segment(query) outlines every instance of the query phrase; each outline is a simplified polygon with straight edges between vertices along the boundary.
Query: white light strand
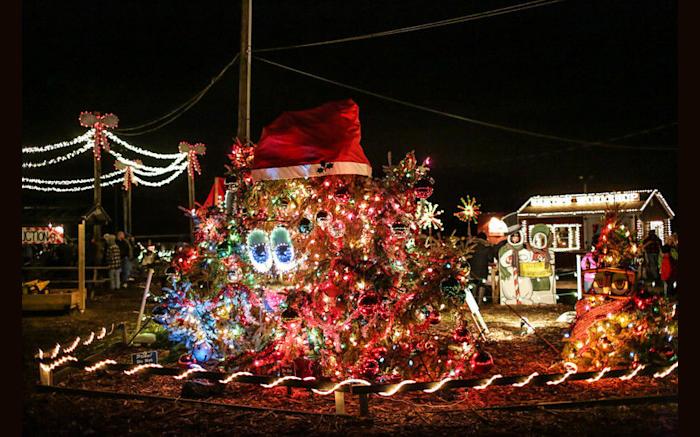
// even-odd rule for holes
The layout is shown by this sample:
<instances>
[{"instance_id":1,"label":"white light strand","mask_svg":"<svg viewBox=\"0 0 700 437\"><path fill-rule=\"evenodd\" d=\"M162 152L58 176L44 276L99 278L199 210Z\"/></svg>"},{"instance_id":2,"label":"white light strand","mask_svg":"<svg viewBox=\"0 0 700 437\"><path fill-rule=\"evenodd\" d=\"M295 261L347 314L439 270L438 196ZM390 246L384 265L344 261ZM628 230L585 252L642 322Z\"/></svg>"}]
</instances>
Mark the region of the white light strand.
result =
<instances>
[{"instance_id":1,"label":"white light strand","mask_svg":"<svg viewBox=\"0 0 700 437\"><path fill-rule=\"evenodd\" d=\"M253 374L249 372L237 372L232 374L225 379L223 380L219 380L220 383L225 384L226 384L239 377L240 376L253 376Z\"/></svg>"},{"instance_id":2,"label":"white light strand","mask_svg":"<svg viewBox=\"0 0 700 437\"><path fill-rule=\"evenodd\" d=\"M678 362L676 362L665 370L657 372L653 375L655 379L656 378L664 378L671 373L674 369L678 367Z\"/></svg>"},{"instance_id":3,"label":"white light strand","mask_svg":"<svg viewBox=\"0 0 700 437\"><path fill-rule=\"evenodd\" d=\"M67 355L49 364L51 365L41 364L40 367L45 371L51 371L57 367L58 367L64 364L69 361L79 361L76 357L68 355Z\"/></svg>"},{"instance_id":4,"label":"white light strand","mask_svg":"<svg viewBox=\"0 0 700 437\"><path fill-rule=\"evenodd\" d=\"M75 339L71 346L68 346L70 347L64 349L65 354L66 353L70 353L77 348L80 342L80 338L79 336L75 338Z\"/></svg>"},{"instance_id":5,"label":"white light strand","mask_svg":"<svg viewBox=\"0 0 700 437\"><path fill-rule=\"evenodd\" d=\"M26 185L22 184L22 189L35 190L33 191L56 192L74 192L85 191L90 190L94 188L93 184L75 187L62 188L52 187L47 187L35 185ZM116 178L111 180L101 182L100 186L103 187L114 185L122 182L121 178Z\"/></svg>"},{"instance_id":6,"label":"white light strand","mask_svg":"<svg viewBox=\"0 0 700 437\"><path fill-rule=\"evenodd\" d=\"M409 379L410 380L406 380L402 381L395 386L392 390L377 393L383 396L391 396L398 392L404 385L410 384L414 384L417 382L416 381Z\"/></svg>"},{"instance_id":7,"label":"white light strand","mask_svg":"<svg viewBox=\"0 0 700 437\"><path fill-rule=\"evenodd\" d=\"M529 375L526 379L521 382L512 384L512 386L517 387L522 387L526 385L535 377L539 375L539 373L537 372L533 372L533 373Z\"/></svg>"},{"instance_id":8,"label":"white light strand","mask_svg":"<svg viewBox=\"0 0 700 437\"><path fill-rule=\"evenodd\" d=\"M97 335L97 340L100 340L106 336L107 332L105 327L103 327L100 332L101 333Z\"/></svg>"},{"instance_id":9,"label":"white light strand","mask_svg":"<svg viewBox=\"0 0 700 437\"><path fill-rule=\"evenodd\" d=\"M130 370L126 370L123 372L127 375L132 375L143 370L147 368L162 368L163 366L159 364L151 363L147 364L138 365Z\"/></svg>"},{"instance_id":10,"label":"white light strand","mask_svg":"<svg viewBox=\"0 0 700 437\"><path fill-rule=\"evenodd\" d=\"M620 377L619 379L622 380L627 380L631 379L636 376L639 372L645 368L646 368L646 365L639 365L633 370L629 373Z\"/></svg>"},{"instance_id":11,"label":"white light strand","mask_svg":"<svg viewBox=\"0 0 700 437\"><path fill-rule=\"evenodd\" d=\"M42 167L59 163L73 158L92 149L93 145L92 142L88 142L83 146L68 153L67 154L56 157L42 161L34 162L22 162L22 168L35 168Z\"/></svg>"},{"instance_id":12,"label":"white light strand","mask_svg":"<svg viewBox=\"0 0 700 437\"><path fill-rule=\"evenodd\" d=\"M162 180L155 182L147 181L142 179L135 175L133 175L133 180L142 185L152 187L159 187L167 184L171 182L175 179L187 169L187 163L185 163L174 173L170 176Z\"/></svg>"},{"instance_id":13,"label":"white light strand","mask_svg":"<svg viewBox=\"0 0 700 437\"><path fill-rule=\"evenodd\" d=\"M108 365L118 364L115 360L110 359L106 359L97 363L92 366L85 367L85 371L90 372L94 372L99 369Z\"/></svg>"},{"instance_id":14,"label":"white light strand","mask_svg":"<svg viewBox=\"0 0 700 437\"><path fill-rule=\"evenodd\" d=\"M22 153L24 154L41 153L55 150L71 146L77 144L85 142L91 139L91 138L94 133L94 129L91 129L83 134L71 140L61 142L54 144L43 146L31 146L22 148Z\"/></svg>"},{"instance_id":15,"label":"white light strand","mask_svg":"<svg viewBox=\"0 0 700 437\"><path fill-rule=\"evenodd\" d=\"M317 379L314 377L308 377L302 378L304 379L294 376L285 376L276 380L271 384L259 384L263 387L267 388L271 388L276 386L285 381L290 380L298 380L309 381Z\"/></svg>"},{"instance_id":16,"label":"white light strand","mask_svg":"<svg viewBox=\"0 0 700 437\"><path fill-rule=\"evenodd\" d=\"M114 157L118 161L133 168L135 173L147 176L155 176L171 172L177 167L178 168L187 157L187 153L180 153L167 167L152 167L126 158L120 153L112 149L107 152Z\"/></svg>"},{"instance_id":17,"label":"white light strand","mask_svg":"<svg viewBox=\"0 0 700 437\"><path fill-rule=\"evenodd\" d=\"M196 364L191 368L182 373L182 374L174 376L174 379L179 380L186 378L191 374L197 372L204 372L207 370Z\"/></svg>"},{"instance_id":18,"label":"white light strand","mask_svg":"<svg viewBox=\"0 0 700 437\"><path fill-rule=\"evenodd\" d=\"M116 136L116 135L108 131L105 131L106 136L115 142L115 143L119 144L128 149L146 156L149 156L158 159L171 159L179 157L182 153L162 154L154 152L134 146Z\"/></svg>"},{"instance_id":19,"label":"white light strand","mask_svg":"<svg viewBox=\"0 0 700 437\"><path fill-rule=\"evenodd\" d=\"M586 380L587 382L592 383L597 381L601 379L605 373L609 372L612 369L609 367L605 367L597 374L593 377Z\"/></svg>"},{"instance_id":20,"label":"white light strand","mask_svg":"<svg viewBox=\"0 0 700 437\"><path fill-rule=\"evenodd\" d=\"M92 333L91 331L89 338L85 341L83 343L84 346L86 346L90 344L94 341L95 337L95 335L94 330Z\"/></svg>"},{"instance_id":21,"label":"white light strand","mask_svg":"<svg viewBox=\"0 0 700 437\"><path fill-rule=\"evenodd\" d=\"M495 374L497 375L493 375L487 382L482 385L472 387L475 389L480 390L484 389L492 384L495 380L504 377L500 374Z\"/></svg>"},{"instance_id":22,"label":"white light strand","mask_svg":"<svg viewBox=\"0 0 700 437\"><path fill-rule=\"evenodd\" d=\"M567 370L567 371L561 378L557 380L547 381L546 385L557 385L563 382L571 375L577 373L578 369L577 365L575 363L567 362L564 365Z\"/></svg>"},{"instance_id":23,"label":"white light strand","mask_svg":"<svg viewBox=\"0 0 700 437\"><path fill-rule=\"evenodd\" d=\"M426 389L422 390L427 393L432 393L437 391L443 387L445 383L449 382L450 381L454 378L446 377L432 387L428 389Z\"/></svg>"},{"instance_id":24,"label":"white light strand","mask_svg":"<svg viewBox=\"0 0 700 437\"><path fill-rule=\"evenodd\" d=\"M334 392L339 388L345 385L352 384L357 384L367 386L371 385L371 383L365 380L359 379L347 379L343 381L336 384L329 390L324 390L312 389L312 393L313 392L320 395L327 395Z\"/></svg>"},{"instance_id":25,"label":"white light strand","mask_svg":"<svg viewBox=\"0 0 700 437\"><path fill-rule=\"evenodd\" d=\"M32 178L28 178L22 177L21 181L24 183L30 183L48 185L73 185L89 183L94 183L94 177L90 178L81 179L65 180L49 180ZM123 174L125 170L117 170L113 172L102 176L101 179L105 181L120 175Z\"/></svg>"},{"instance_id":26,"label":"white light strand","mask_svg":"<svg viewBox=\"0 0 700 437\"><path fill-rule=\"evenodd\" d=\"M56 358L59 354L61 348L60 344L57 343L50 357L52 359Z\"/></svg>"}]
</instances>

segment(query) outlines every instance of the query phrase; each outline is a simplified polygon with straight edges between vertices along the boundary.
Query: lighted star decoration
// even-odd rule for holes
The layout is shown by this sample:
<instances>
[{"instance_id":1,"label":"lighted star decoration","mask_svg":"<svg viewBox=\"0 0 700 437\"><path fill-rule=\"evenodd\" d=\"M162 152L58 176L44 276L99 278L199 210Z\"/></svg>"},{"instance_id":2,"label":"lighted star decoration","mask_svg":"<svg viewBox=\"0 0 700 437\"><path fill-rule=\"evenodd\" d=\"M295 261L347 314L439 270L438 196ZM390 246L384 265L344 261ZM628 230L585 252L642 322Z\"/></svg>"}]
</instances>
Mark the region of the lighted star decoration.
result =
<instances>
[{"instance_id":1,"label":"lighted star decoration","mask_svg":"<svg viewBox=\"0 0 700 437\"><path fill-rule=\"evenodd\" d=\"M466 195L466 200L463 198L460 199L462 204L458 206L459 212L453 214L460 220L464 222L471 222L477 223L479 214L481 213L480 208L480 204L476 204L476 199Z\"/></svg>"},{"instance_id":2,"label":"lighted star decoration","mask_svg":"<svg viewBox=\"0 0 700 437\"><path fill-rule=\"evenodd\" d=\"M443 210L437 210L438 206L437 204L433 204L425 200L421 200L417 206L415 217L421 229L434 229L443 230L443 222L437 217L443 213Z\"/></svg>"}]
</instances>

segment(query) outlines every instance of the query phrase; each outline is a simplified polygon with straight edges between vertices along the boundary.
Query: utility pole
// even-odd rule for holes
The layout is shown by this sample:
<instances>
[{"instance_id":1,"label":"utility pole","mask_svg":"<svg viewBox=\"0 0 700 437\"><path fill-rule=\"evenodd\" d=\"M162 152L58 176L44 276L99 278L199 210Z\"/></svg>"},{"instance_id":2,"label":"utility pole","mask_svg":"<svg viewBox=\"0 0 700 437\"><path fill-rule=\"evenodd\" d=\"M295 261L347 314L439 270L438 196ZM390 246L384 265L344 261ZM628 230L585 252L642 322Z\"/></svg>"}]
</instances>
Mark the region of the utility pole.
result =
<instances>
[{"instance_id":1,"label":"utility pole","mask_svg":"<svg viewBox=\"0 0 700 437\"><path fill-rule=\"evenodd\" d=\"M250 118L251 54L252 24L252 0L241 0L241 39L240 62L238 114L238 122L237 137L243 144L247 144L250 140Z\"/></svg>"}]
</instances>

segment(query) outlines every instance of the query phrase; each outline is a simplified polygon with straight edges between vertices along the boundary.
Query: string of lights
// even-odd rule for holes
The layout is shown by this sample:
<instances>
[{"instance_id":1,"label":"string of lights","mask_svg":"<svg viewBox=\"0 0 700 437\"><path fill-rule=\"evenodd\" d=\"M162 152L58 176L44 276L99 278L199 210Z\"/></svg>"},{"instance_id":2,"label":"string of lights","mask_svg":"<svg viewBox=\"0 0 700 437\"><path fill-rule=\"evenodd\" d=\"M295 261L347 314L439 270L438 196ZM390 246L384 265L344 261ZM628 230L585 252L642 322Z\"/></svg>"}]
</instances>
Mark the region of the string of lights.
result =
<instances>
[{"instance_id":1,"label":"string of lights","mask_svg":"<svg viewBox=\"0 0 700 437\"><path fill-rule=\"evenodd\" d=\"M67 180L49 180L33 178L28 178L22 177L20 182L26 183L30 183L42 185L75 185L89 183L93 184L94 178L75 179ZM102 176L102 180L108 180L120 175L124 173L124 170L118 170Z\"/></svg>"},{"instance_id":2,"label":"string of lights","mask_svg":"<svg viewBox=\"0 0 700 437\"><path fill-rule=\"evenodd\" d=\"M133 176L133 180L142 185L152 187L159 187L167 184L171 182L175 179L181 174L188 168L188 163L184 163L178 167L176 172L161 181L153 182L142 179L134 174Z\"/></svg>"},{"instance_id":3,"label":"string of lights","mask_svg":"<svg viewBox=\"0 0 700 437\"><path fill-rule=\"evenodd\" d=\"M55 346L49 359L54 359L60 355L62 350L64 354L65 353L70 353L71 352L80 346L80 336L78 336L71 342L71 346L67 347L62 347L58 342ZM88 337L88 341L83 342L82 346L86 346L90 344L95 340L101 340L110 335L114 332L115 325L112 322L110 332L107 331L106 327L102 327L96 336L93 330ZM42 349L38 349L38 353L37 355L39 359L44 359L44 353Z\"/></svg>"},{"instance_id":4,"label":"string of lights","mask_svg":"<svg viewBox=\"0 0 700 437\"><path fill-rule=\"evenodd\" d=\"M123 140L114 134L108 131L105 132L107 137L116 143L130 150L140 154L158 159L173 159L179 157L184 154L178 152L178 153L165 154L153 152L152 151L135 146Z\"/></svg>"},{"instance_id":5,"label":"string of lights","mask_svg":"<svg viewBox=\"0 0 700 437\"><path fill-rule=\"evenodd\" d=\"M140 174L144 176L156 176L168 173L174 170L179 169L181 162L187 158L187 153L178 154L174 161L167 166L163 167L155 167L146 165L129 159L125 157L120 153L112 149L107 152L112 155L118 161L131 167L136 174Z\"/></svg>"},{"instance_id":6,"label":"string of lights","mask_svg":"<svg viewBox=\"0 0 700 437\"><path fill-rule=\"evenodd\" d=\"M22 162L22 168L37 168L52 165L75 158L75 157L92 149L93 147L92 142L88 142L83 146L77 149L72 150L64 155L59 156L41 161L33 162Z\"/></svg>"},{"instance_id":7,"label":"string of lights","mask_svg":"<svg viewBox=\"0 0 700 437\"><path fill-rule=\"evenodd\" d=\"M77 192L90 190L94 188L94 184L90 183L92 184L87 185L71 187L62 188L51 186L46 186L27 184L22 184L21 188L24 189L37 191L52 192L64 193L69 192ZM100 186L105 187L111 186L117 184L121 182L120 178L116 177L116 178L110 180L106 180L101 181Z\"/></svg>"},{"instance_id":8,"label":"string of lights","mask_svg":"<svg viewBox=\"0 0 700 437\"><path fill-rule=\"evenodd\" d=\"M25 154L42 153L51 151L71 146L89 141L94 133L94 129L91 129L83 134L71 140L61 142L49 145L43 146L30 146L22 148L22 153Z\"/></svg>"},{"instance_id":9,"label":"string of lights","mask_svg":"<svg viewBox=\"0 0 700 437\"><path fill-rule=\"evenodd\" d=\"M267 377L254 375L249 372L236 372L221 380L218 372L209 372L204 376L207 380L214 378L224 385L242 376L257 378L267 382L244 381L248 383L255 383L264 388L273 388L279 386L286 386L286 381L299 381L313 383L309 388L315 393L321 395L328 395L347 385L356 386L364 390L354 388L352 392L363 393L376 393L387 398L401 392L405 386L414 386L413 390L419 389L427 393L433 393L446 387L451 388L461 387L482 390L490 386L509 386L521 388L531 384L558 385L569 379L592 384L602 379L613 378L628 380L638 376L644 369L649 369L648 365L639 365L635 368L611 370L607 367L599 371L579 373L574 363L565 363L566 372L562 374L546 374L542 375L537 372L531 374L505 377L499 374L481 379L461 380L448 377L436 382L420 382L410 379L391 384L380 384L374 387L374 390L368 391L374 384L363 379L351 378L338 382L326 390L319 389L324 383L311 376L303 378L290 375L271 380ZM114 360L108 359L92 364L81 361L72 356L64 356L48 364L41 363L42 369L49 371L63 365L81 368L87 372L93 372L98 369L113 370L122 370L125 375L132 375L150 369L158 369L157 374L169 374L178 380L185 379L195 373L206 372L206 370L198 366L182 372L173 368L166 368L159 364L145 364L129 367L125 364L119 364ZM678 368L678 361L670 366L648 370L648 375L658 379L664 378ZM381 387L386 387L386 390L376 391Z\"/></svg>"}]
</instances>

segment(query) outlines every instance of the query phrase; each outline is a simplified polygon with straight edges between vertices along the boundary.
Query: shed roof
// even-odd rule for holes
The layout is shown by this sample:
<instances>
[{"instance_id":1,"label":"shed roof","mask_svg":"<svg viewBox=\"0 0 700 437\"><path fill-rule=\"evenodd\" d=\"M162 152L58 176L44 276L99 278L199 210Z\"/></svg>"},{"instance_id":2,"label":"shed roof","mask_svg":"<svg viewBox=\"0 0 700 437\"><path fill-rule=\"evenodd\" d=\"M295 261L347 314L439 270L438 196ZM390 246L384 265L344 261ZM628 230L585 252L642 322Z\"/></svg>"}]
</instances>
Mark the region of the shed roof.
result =
<instances>
[{"instance_id":1,"label":"shed roof","mask_svg":"<svg viewBox=\"0 0 700 437\"><path fill-rule=\"evenodd\" d=\"M644 190L616 191L596 193L566 194L543 196L531 196L518 210L518 217L548 217L595 214L600 214L613 207L617 207L621 212L640 213L644 211L653 199L657 199L670 218L676 216L658 189L646 189Z\"/></svg>"}]
</instances>

